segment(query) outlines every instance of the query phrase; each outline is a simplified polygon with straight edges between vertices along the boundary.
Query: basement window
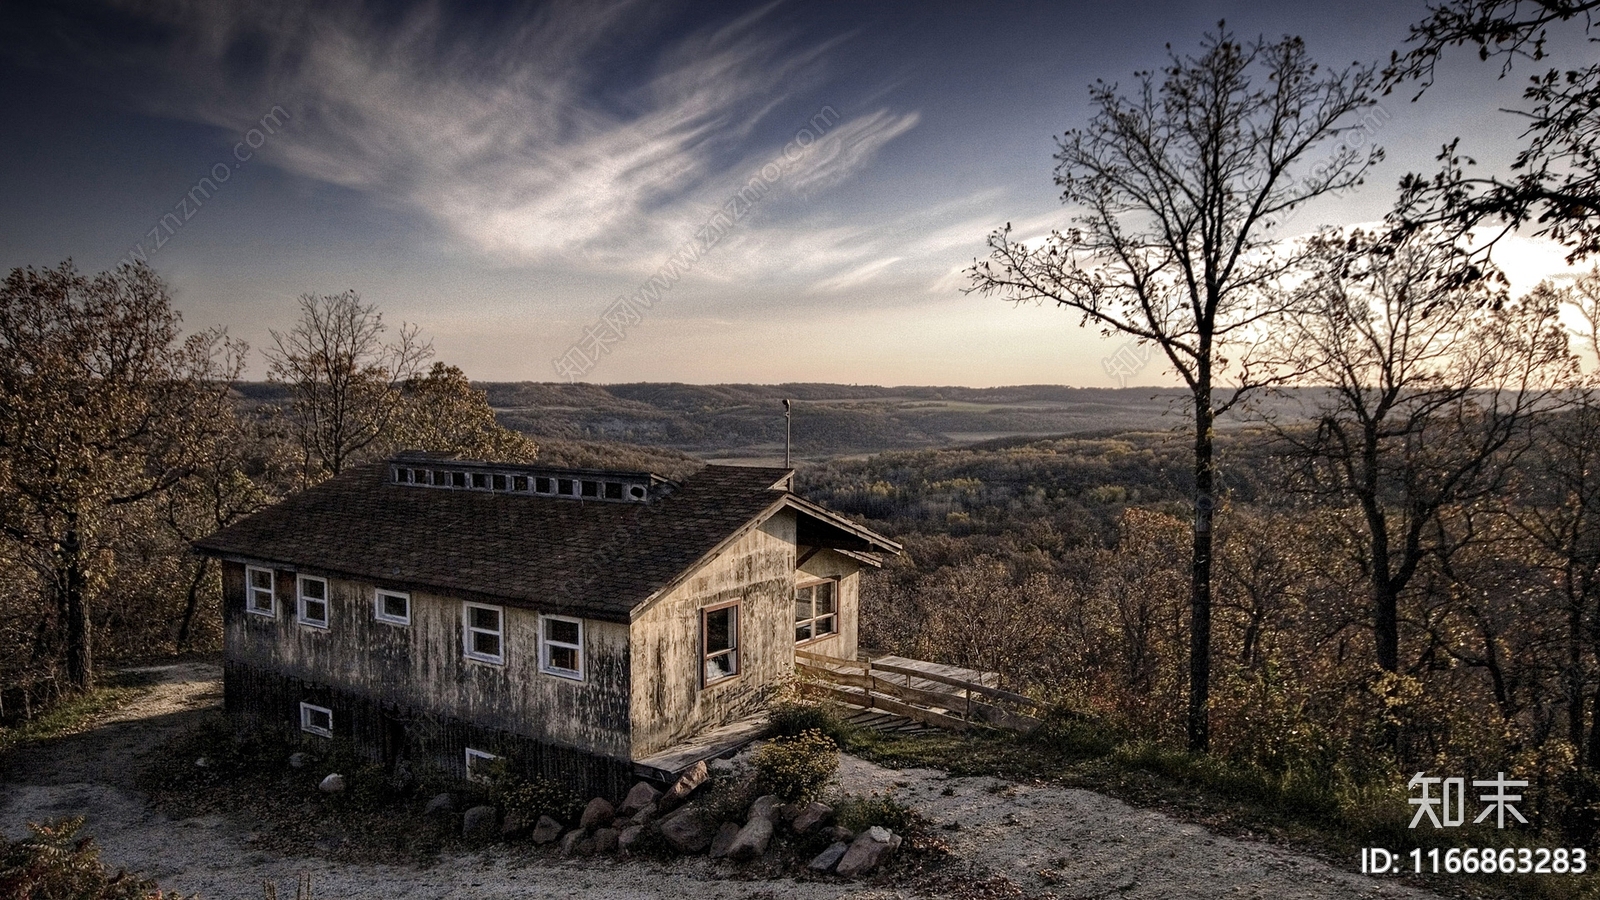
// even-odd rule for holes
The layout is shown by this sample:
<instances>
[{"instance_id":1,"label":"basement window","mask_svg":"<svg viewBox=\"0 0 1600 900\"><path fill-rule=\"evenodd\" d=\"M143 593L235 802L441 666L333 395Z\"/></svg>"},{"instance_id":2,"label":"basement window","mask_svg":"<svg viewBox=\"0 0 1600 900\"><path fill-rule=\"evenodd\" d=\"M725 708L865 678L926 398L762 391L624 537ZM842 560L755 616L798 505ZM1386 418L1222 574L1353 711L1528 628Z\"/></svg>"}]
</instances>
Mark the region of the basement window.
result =
<instances>
[{"instance_id":1,"label":"basement window","mask_svg":"<svg viewBox=\"0 0 1600 900\"><path fill-rule=\"evenodd\" d=\"M329 597L327 580L317 577L301 575L297 577L298 593L298 610L297 619L300 624L327 629L329 624L328 601Z\"/></svg>"},{"instance_id":2,"label":"basement window","mask_svg":"<svg viewBox=\"0 0 1600 900\"><path fill-rule=\"evenodd\" d=\"M464 653L468 659L484 663L503 664L503 632L504 616L502 607L468 603L463 603Z\"/></svg>"},{"instance_id":3,"label":"basement window","mask_svg":"<svg viewBox=\"0 0 1600 900\"><path fill-rule=\"evenodd\" d=\"M399 625L410 625L409 611L410 602L408 593L378 589L375 592L375 618L379 621Z\"/></svg>"},{"instance_id":4,"label":"basement window","mask_svg":"<svg viewBox=\"0 0 1600 900\"><path fill-rule=\"evenodd\" d=\"M491 781L493 763L500 758L498 755L468 747L465 751L465 766L468 780L477 783L487 783Z\"/></svg>"},{"instance_id":5,"label":"basement window","mask_svg":"<svg viewBox=\"0 0 1600 900\"><path fill-rule=\"evenodd\" d=\"M540 616L540 670L545 673L578 680L583 680L583 662L582 653L583 635L582 620L558 616Z\"/></svg>"},{"instance_id":6,"label":"basement window","mask_svg":"<svg viewBox=\"0 0 1600 900\"><path fill-rule=\"evenodd\" d=\"M467 473L463 472L448 472L450 479L450 486L457 488L467 488Z\"/></svg>"},{"instance_id":7,"label":"basement window","mask_svg":"<svg viewBox=\"0 0 1600 900\"><path fill-rule=\"evenodd\" d=\"M504 491L508 488L507 476L500 474L496 474L492 476L492 486L495 491Z\"/></svg>"},{"instance_id":8,"label":"basement window","mask_svg":"<svg viewBox=\"0 0 1600 900\"><path fill-rule=\"evenodd\" d=\"M799 643L837 634L836 582L829 580L807 585L797 588L795 604L795 641Z\"/></svg>"},{"instance_id":9,"label":"basement window","mask_svg":"<svg viewBox=\"0 0 1600 900\"><path fill-rule=\"evenodd\" d=\"M525 476L512 476L512 490L518 492L526 492L528 489L528 478Z\"/></svg>"},{"instance_id":10,"label":"basement window","mask_svg":"<svg viewBox=\"0 0 1600 900\"><path fill-rule=\"evenodd\" d=\"M299 704L300 714L300 726L302 731L324 737L332 738L332 714L330 709L303 702Z\"/></svg>"},{"instance_id":11,"label":"basement window","mask_svg":"<svg viewBox=\"0 0 1600 900\"><path fill-rule=\"evenodd\" d=\"M581 482L582 494L583 497L600 497L600 483L586 480Z\"/></svg>"},{"instance_id":12,"label":"basement window","mask_svg":"<svg viewBox=\"0 0 1600 900\"><path fill-rule=\"evenodd\" d=\"M269 569L246 566L247 579L246 608L248 612L270 618L275 616L275 602L273 584L273 572Z\"/></svg>"},{"instance_id":13,"label":"basement window","mask_svg":"<svg viewBox=\"0 0 1600 900\"><path fill-rule=\"evenodd\" d=\"M557 479L557 494L565 496L576 496L576 491L575 482L571 479Z\"/></svg>"},{"instance_id":14,"label":"basement window","mask_svg":"<svg viewBox=\"0 0 1600 900\"><path fill-rule=\"evenodd\" d=\"M610 500L623 500L623 487L622 483L610 482L606 482L604 485L604 498Z\"/></svg>"},{"instance_id":15,"label":"basement window","mask_svg":"<svg viewBox=\"0 0 1600 900\"><path fill-rule=\"evenodd\" d=\"M702 637L703 685L708 685L736 676L739 672L738 630L739 620L739 603L734 603L702 611Z\"/></svg>"},{"instance_id":16,"label":"basement window","mask_svg":"<svg viewBox=\"0 0 1600 900\"><path fill-rule=\"evenodd\" d=\"M547 494L552 493L553 489L552 483L552 479L547 477L537 477L533 480L535 485L534 489L536 493Z\"/></svg>"}]
</instances>

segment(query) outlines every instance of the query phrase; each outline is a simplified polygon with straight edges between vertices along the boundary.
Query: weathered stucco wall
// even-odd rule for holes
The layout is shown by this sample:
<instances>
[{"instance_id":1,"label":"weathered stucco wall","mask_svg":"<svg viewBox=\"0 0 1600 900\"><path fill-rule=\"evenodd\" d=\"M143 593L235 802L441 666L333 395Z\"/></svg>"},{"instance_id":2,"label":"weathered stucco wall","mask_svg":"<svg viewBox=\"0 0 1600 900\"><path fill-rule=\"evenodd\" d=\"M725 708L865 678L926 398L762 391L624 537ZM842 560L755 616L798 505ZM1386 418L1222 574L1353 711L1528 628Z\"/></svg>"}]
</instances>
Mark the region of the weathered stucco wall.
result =
<instances>
[{"instance_id":1,"label":"weathered stucco wall","mask_svg":"<svg viewBox=\"0 0 1600 900\"><path fill-rule=\"evenodd\" d=\"M662 750L705 729L736 720L764 706L778 686L793 675L793 605L796 520L793 511L784 510L731 544L694 574L636 616L632 625L632 751L635 759ZM701 685L700 610L735 600L740 601L740 674L709 685Z\"/></svg>"},{"instance_id":2,"label":"weathered stucco wall","mask_svg":"<svg viewBox=\"0 0 1600 900\"><path fill-rule=\"evenodd\" d=\"M580 682L538 671L538 613L504 606L504 664L469 661L463 653L462 602L440 595L411 591L411 625L394 625L375 619L374 585L329 576L329 628L321 629L296 622L294 571L276 570L276 615L270 619L244 611L245 566L235 560L224 563L225 652L229 663L333 688L400 710L438 714L483 729L514 734L565 747L626 759L630 749L628 625L584 620L584 680Z\"/></svg>"},{"instance_id":3,"label":"weathered stucco wall","mask_svg":"<svg viewBox=\"0 0 1600 900\"><path fill-rule=\"evenodd\" d=\"M854 660L858 649L860 562L831 550L820 550L802 565L796 575L796 585L814 581L818 578L836 579L838 630L834 635L809 641L799 645L802 650L844 659Z\"/></svg>"}]
</instances>

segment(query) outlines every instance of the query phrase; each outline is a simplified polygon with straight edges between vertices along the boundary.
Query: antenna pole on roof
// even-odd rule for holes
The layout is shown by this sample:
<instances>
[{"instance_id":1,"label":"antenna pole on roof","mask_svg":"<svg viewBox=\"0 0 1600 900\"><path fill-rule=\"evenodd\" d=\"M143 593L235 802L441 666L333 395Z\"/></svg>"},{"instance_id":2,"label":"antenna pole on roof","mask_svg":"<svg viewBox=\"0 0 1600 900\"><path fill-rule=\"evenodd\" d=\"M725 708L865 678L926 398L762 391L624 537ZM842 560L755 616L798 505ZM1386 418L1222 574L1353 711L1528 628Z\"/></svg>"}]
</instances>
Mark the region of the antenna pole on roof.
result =
<instances>
[{"instance_id":1,"label":"antenna pole on roof","mask_svg":"<svg viewBox=\"0 0 1600 900\"><path fill-rule=\"evenodd\" d=\"M790 458L791 436L792 432L791 423L791 401L787 398L783 400L785 415L786 436L785 441L785 468L790 468Z\"/></svg>"}]
</instances>

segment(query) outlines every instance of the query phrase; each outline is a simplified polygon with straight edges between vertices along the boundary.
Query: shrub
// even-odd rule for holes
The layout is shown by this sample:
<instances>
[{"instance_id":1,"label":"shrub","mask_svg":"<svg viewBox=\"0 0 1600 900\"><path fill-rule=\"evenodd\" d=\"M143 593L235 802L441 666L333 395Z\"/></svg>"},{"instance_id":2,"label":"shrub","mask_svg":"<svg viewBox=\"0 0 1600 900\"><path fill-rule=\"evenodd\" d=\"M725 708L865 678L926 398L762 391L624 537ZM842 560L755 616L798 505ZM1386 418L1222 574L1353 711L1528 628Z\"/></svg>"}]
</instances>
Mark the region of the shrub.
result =
<instances>
[{"instance_id":1,"label":"shrub","mask_svg":"<svg viewBox=\"0 0 1600 900\"><path fill-rule=\"evenodd\" d=\"M759 784L789 803L816 799L837 771L839 760L838 748L834 741L819 730L809 729L791 737L777 737L768 742L756 753L753 761Z\"/></svg>"},{"instance_id":2,"label":"shrub","mask_svg":"<svg viewBox=\"0 0 1600 900\"><path fill-rule=\"evenodd\" d=\"M541 815L549 815L559 821L570 824L576 822L583 810L584 801L571 791L555 783L540 777L523 777L499 766L491 771L490 800L506 814L516 813L531 821Z\"/></svg>"},{"instance_id":3,"label":"shrub","mask_svg":"<svg viewBox=\"0 0 1600 900\"><path fill-rule=\"evenodd\" d=\"M806 702L798 700L788 700L772 705L769 714L769 720L775 733L784 737L795 737L807 731L816 731L828 736L837 746L848 746L854 729L844 718L840 709L836 704Z\"/></svg>"},{"instance_id":4,"label":"shrub","mask_svg":"<svg viewBox=\"0 0 1600 900\"><path fill-rule=\"evenodd\" d=\"M880 826L898 833L904 833L915 821L916 815L910 808L887 795L880 795L875 792L867 797L847 797L835 805L835 821L839 825L857 833L873 826Z\"/></svg>"},{"instance_id":5,"label":"shrub","mask_svg":"<svg viewBox=\"0 0 1600 900\"><path fill-rule=\"evenodd\" d=\"M158 900L164 896L176 900L176 895L163 895L153 881L125 871L110 872L99 859L99 851L90 838L76 836L85 819L80 816L52 824L29 824L30 837L14 842L0 836L0 896L68 900Z\"/></svg>"}]
</instances>

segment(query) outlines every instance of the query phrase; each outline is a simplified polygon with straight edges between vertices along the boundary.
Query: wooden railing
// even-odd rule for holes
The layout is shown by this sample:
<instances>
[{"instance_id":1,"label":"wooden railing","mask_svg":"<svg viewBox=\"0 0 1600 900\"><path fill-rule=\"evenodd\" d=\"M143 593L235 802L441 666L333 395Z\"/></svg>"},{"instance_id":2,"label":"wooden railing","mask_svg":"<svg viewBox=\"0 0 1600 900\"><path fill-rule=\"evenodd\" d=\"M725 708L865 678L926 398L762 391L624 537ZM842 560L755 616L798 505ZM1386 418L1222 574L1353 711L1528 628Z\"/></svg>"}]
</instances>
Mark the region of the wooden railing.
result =
<instances>
[{"instance_id":1,"label":"wooden railing","mask_svg":"<svg viewBox=\"0 0 1600 900\"><path fill-rule=\"evenodd\" d=\"M976 725L1026 732L1037 727L1046 707L1025 695L939 673L867 660L858 661L841 659L796 649L796 668L800 691L817 698L877 709L940 728L964 730ZM902 679L914 679L946 686L950 691L932 690L907 684Z\"/></svg>"}]
</instances>

